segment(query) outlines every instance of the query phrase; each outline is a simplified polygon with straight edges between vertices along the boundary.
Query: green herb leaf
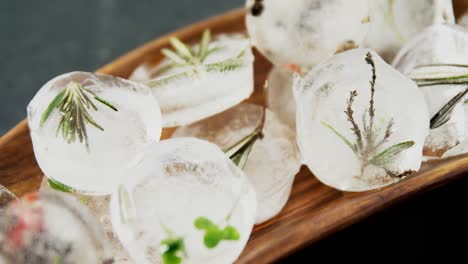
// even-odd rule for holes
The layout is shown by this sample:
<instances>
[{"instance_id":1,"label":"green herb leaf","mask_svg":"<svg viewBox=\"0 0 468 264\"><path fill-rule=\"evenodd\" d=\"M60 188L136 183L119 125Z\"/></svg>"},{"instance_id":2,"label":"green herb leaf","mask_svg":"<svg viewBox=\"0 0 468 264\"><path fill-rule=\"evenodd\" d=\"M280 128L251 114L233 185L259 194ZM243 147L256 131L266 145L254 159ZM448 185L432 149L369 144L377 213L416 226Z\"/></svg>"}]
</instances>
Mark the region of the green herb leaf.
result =
<instances>
[{"instance_id":1,"label":"green herb leaf","mask_svg":"<svg viewBox=\"0 0 468 264\"><path fill-rule=\"evenodd\" d=\"M223 239L226 240L238 240L240 239L240 235L236 228L232 226L227 226L223 231Z\"/></svg>"},{"instance_id":2,"label":"green herb leaf","mask_svg":"<svg viewBox=\"0 0 468 264\"><path fill-rule=\"evenodd\" d=\"M245 50L243 50L239 55L233 58L227 59L223 61L209 64L206 65L206 70L209 72L226 72L235 70L243 66L244 63L242 59L241 59L244 55L245 54Z\"/></svg>"},{"instance_id":3,"label":"green herb leaf","mask_svg":"<svg viewBox=\"0 0 468 264\"><path fill-rule=\"evenodd\" d=\"M186 64L186 63L185 59L180 56L176 53L168 49L163 49L162 48L161 53L169 59L173 61L174 63L182 65Z\"/></svg>"},{"instance_id":4,"label":"green herb leaf","mask_svg":"<svg viewBox=\"0 0 468 264\"><path fill-rule=\"evenodd\" d=\"M56 109L62 113L56 131L57 136L60 134L67 143L71 143L75 142L77 138L88 147L86 124L89 124L100 130L104 130L91 116L88 110L92 109L96 111L98 110L96 106L88 95L92 95L96 101L116 111L119 111L112 104L94 94L94 93L84 87L80 84L72 81L54 98L44 112L41 118L41 126L47 121L53 111Z\"/></svg>"},{"instance_id":5,"label":"green herb leaf","mask_svg":"<svg viewBox=\"0 0 468 264\"><path fill-rule=\"evenodd\" d=\"M210 40L211 42L211 35L210 30L205 30L203 33L199 46L199 49L198 56L199 58L202 63L209 53L208 51Z\"/></svg>"},{"instance_id":6,"label":"green herb leaf","mask_svg":"<svg viewBox=\"0 0 468 264\"><path fill-rule=\"evenodd\" d=\"M169 41L176 51L178 55L183 57L184 59L188 60L192 58L193 56L189 48L181 41L177 38L173 37L171 37Z\"/></svg>"},{"instance_id":7,"label":"green herb leaf","mask_svg":"<svg viewBox=\"0 0 468 264\"><path fill-rule=\"evenodd\" d=\"M43 125L47 120L54 110L58 108L58 106L62 101L66 92L66 89L63 90L57 94L57 96L53 99L44 112L41 118L40 126L41 125Z\"/></svg>"},{"instance_id":8,"label":"green herb leaf","mask_svg":"<svg viewBox=\"0 0 468 264\"><path fill-rule=\"evenodd\" d=\"M194 226L199 230L206 232L203 239L205 246L209 249L215 248L220 242L224 240L228 240L232 241L240 239L240 235L236 228L230 225L222 229L212 221L205 217L198 217L194 222Z\"/></svg>"},{"instance_id":9,"label":"green herb leaf","mask_svg":"<svg viewBox=\"0 0 468 264\"><path fill-rule=\"evenodd\" d=\"M195 220L194 224L197 229L201 230L205 230L214 226L213 222L207 218L205 217L199 217Z\"/></svg>"},{"instance_id":10,"label":"green herb leaf","mask_svg":"<svg viewBox=\"0 0 468 264\"><path fill-rule=\"evenodd\" d=\"M165 247L162 254L162 258L163 264L178 264L182 263L183 258L187 257L186 256L186 252L185 245L183 238L180 237L176 238L171 238L161 241L161 246Z\"/></svg>"},{"instance_id":11,"label":"green herb leaf","mask_svg":"<svg viewBox=\"0 0 468 264\"><path fill-rule=\"evenodd\" d=\"M376 166L380 166L384 165L388 163L399 154L405 150L406 150L412 147L415 143L414 141L406 141L392 146L386 149L373 157L370 161L370 163L376 165Z\"/></svg>"},{"instance_id":12,"label":"green herb leaf","mask_svg":"<svg viewBox=\"0 0 468 264\"><path fill-rule=\"evenodd\" d=\"M219 244L221 240L223 240L224 233L216 226L215 226L206 230L206 232L204 236L204 242L205 246L209 249L213 249L214 248Z\"/></svg>"},{"instance_id":13,"label":"green herb leaf","mask_svg":"<svg viewBox=\"0 0 468 264\"><path fill-rule=\"evenodd\" d=\"M458 103L463 99L468 92L468 88L463 91L459 93L448 102L431 118L430 123L430 127L431 129L435 129L443 125L450 120L453 110Z\"/></svg>"},{"instance_id":14,"label":"green herb leaf","mask_svg":"<svg viewBox=\"0 0 468 264\"><path fill-rule=\"evenodd\" d=\"M47 178L47 184L53 189L59 191L68 193L72 193L76 191L71 187L57 181L49 178L48 180Z\"/></svg>"},{"instance_id":15,"label":"green herb leaf","mask_svg":"<svg viewBox=\"0 0 468 264\"><path fill-rule=\"evenodd\" d=\"M338 131L332 126L323 121L321 121L321 124L332 131L333 132L355 153L357 153L357 149L356 146L342 134Z\"/></svg>"}]
</instances>

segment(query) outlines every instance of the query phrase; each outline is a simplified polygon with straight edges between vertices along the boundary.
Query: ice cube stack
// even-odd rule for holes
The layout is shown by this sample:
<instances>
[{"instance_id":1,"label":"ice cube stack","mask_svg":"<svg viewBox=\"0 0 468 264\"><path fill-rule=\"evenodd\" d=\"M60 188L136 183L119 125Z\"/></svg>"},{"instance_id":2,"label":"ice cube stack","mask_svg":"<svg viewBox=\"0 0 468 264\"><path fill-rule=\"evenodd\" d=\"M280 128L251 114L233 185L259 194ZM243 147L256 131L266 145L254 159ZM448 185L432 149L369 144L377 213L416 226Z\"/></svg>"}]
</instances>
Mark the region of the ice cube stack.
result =
<instances>
[{"instance_id":1,"label":"ice cube stack","mask_svg":"<svg viewBox=\"0 0 468 264\"><path fill-rule=\"evenodd\" d=\"M323 183L341 191L359 192L377 189L393 184L419 170L424 154L437 158L465 153L468 147L467 100L468 66L466 30L454 24L451 0L378 1L356 0L297 0L246 0L246 22L249 38L242 34L212 36L208 30L200 34L200 40L187 44L174 37L162 51L163 59L146 58L127 80L101 74L74 72L58 76L43 86L28 106L28 120L36 158L45 175L40 194L29 194L23 202L13 201L6 211L11 218L30 217L34 220L19 231L12 221L0 221L0 240L5 242L0 249L0 263L11 263L28 254L54 261L58 258L74 263L78 260L105 261L110 251L113 263L232 263L239 257L249 238L254 224L267 221L279 213L288 201L295 175L303 163ZM242 102L254 92L252 45L275 65L267 78L265 95L267 99L264 105ZM43 227L57 238L79 245L66 253L39 251L34 239L39 234L39 246L49 241L40 231ZM162 127L176 127L171 139L160 140ZM73 236L63 237L58 228L72 225ZM13 231L29 238L19 246ZM106 234L107 245L94 235ZM46 217L61 213L64 220ZM98 218L85 223L82 218ZM92 239L96 243L80 243Z\"/></svg>"}]
</instances>

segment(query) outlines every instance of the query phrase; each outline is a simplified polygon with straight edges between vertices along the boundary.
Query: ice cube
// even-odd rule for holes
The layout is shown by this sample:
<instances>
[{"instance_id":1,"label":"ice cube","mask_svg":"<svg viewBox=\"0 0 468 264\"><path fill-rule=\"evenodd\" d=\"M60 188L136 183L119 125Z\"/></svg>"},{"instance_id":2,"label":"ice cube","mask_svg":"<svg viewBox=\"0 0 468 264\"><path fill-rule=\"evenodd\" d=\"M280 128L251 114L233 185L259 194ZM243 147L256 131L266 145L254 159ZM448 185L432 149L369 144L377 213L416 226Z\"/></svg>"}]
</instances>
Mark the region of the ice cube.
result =
<instances>
[{"instance_id":1,"label":"ice cube","mask_svg":"<svg viewBox=\"0 0 468 264\"><path fill-rule=\"evenodd\" d=\"M153 142L159 141L161 130L161 122L160 109L149 88L141 84L115 77L99 74L80 72L73 72L56 77L43 86L30 103L28 107L28 122L36 158L40 167L47 177L73 188L75 191L90 194L108 194L113 190L121 179L123 170L140 159L143 149ZM95 106L96 110L92 108L91 103Z\"/></svg>"},{"instance_id":2,"label":"ice cube","mask_svg":"<svg viewBox=\"0 0 468 264\"><path fill-rule=\"evenodd\" d=\"M399 53L393 64L398 70L407 75L418 83L425 96L431 119L435 119L437 114L444 109L442 108L460 93L466 90L466 86L463 82L463 76L468 76L468 71L466 67L462 66L468 64L468 50L465 45L468 45L468 31L457 25L435 25L427 29L406 45ZM430 134L426 141L424 153L429 156L438 157L442 156L444 152L455 146L464 140L468 133L468 106L462 103L468 98L465 95L465 99L456 102L447 122L437 127L431 126ZM449 79L455 79L458 81L452 81Z\"/></svg>"},{"instance_id":3,"label":"ice cube","mask_svg":"<svg viewBox=\"0 0 468 264\"><path fill-rule=\"evenodd\" d=\"M412 172L420 169L423 145L429 129L429 119L424 97L419 89L414 83L387 64L373 51L366 49L356 49L339 54L317 66L303 78L295 75L294 90L297 106L297 130L298 144L305 163L319 180L332 187L345 191L362 191L380 188L397 181Z\"/></svg>"},{"instance_id":4,"label":"ice cube","mask_svg":"<svg viewBox=\"0 0 468 264\"><path fill-rule=\"evenodd\" d=\"M288 200L294 177L300 169L301 161L296 142L295 133L278 119L272 111L266 110L265 124L262 130L263 137L255 142L243 170L252 183L256 191L258 204L256 222L261 223L273 217L280 212ZM214 143L224 150L228 149L253 132L260 124L263 114L263 107L256 105L244 103L217 115L185 127L181 127L175 130L173 137L196 137Z\"/></svg>"},{"instance_id":5,"label":"ice cube","mask_svg":"<svg viewBox=\"0 0 468 264\"><path fill-rule=\"evenodd\" d=\"M274 0L259 1L255 0L247 0L246 5L248 11L246 19L247 28L252 40L252 44L256 47L274 64L278 66L283 66L287 64L295 64L303 66L314 66L323 60L338 52L359 46L363 42L368 30L369 5L367 0L337 0L333 1L323 0L298 0L294 1Z\"/></svg>"},{"instance_id":6,"label":"ice cube","mask_svg":"<svg viewBox=\"0 0 468 264\"><path fill-rule=\"evenodd\" d=\"M373 49L383 57L387 62L391 62L397 53L407 41L413 38L426 28L434 24L454 23L454 18L452 0L413 0L409 1L405 0L370 0L371 9L370 30L366 40L365 46Z\"/></svg>"},{"instance_id":7,"label":"ice cube","mask_svg":"<svg viewBox=\"0 0 468 264\"><path fill-rule=\"evenodd\" d=\"M0 185L0 214L9 202L17 198L16 197L16 196L4 186Z\"/></svg>"},{"instance_id":8,"label":"ice cube","mask_svg":"<svg viewBox=\"0 0 468 264\"><path fill-rule=\"evenodd\" d=\"M4 263L42 264L49 263L94 263L98 264L109 263L109 257L102 233L94 218L72 198L58 193L45 193L39 194L33 193L25 196L21 199L11 203L0 219L0 255Z\"/></svg>"},{"instance_id":9,"label":"ice cube","mask_svg":"<svg viewBox=\"0 0 468 264\"><path fill-rule=\"evenodd\" d=\"M290 126L295 132L296 114L296 105L293 94L292 89L293 72L288 70L281 67L273 67L268 77L268 88L267 93L268 97L267 99L268 107L271 111L275 113L278 118L284 123Z\"/></svg>"},{"instance_id":10,"label":"ice cube","mask_svg":"<svg viewBox=\"0 0 468 264\"><path fill-rule=\"evenodd\" d=\"M205 31L200 44L189 47L177 40L173 40L178 48L174 51L163 49L167 57L158 65L144 64L135 70L130 79L148 84L152 89L155 97L160 104L163 117L163 127L171 127L189 124L223 111L237 104L250 96L253 91L253 56L250 46L250 41L244 37L237 35L222 35L211 43L208 31ZM206 49L207 53L199 52Z\"/></svg>"},{"instance_id":11,"label":"ice cube","mask_svg":"<svg viewBox=\"0 0 468 264\"><path fill-rule=\"evenodd\" d=\"M110 219L109 211L110 195L100 196L90 196L84 195L77 193L66 193L87 208L92 215L97 219L101 229L104 231L106 243L107 243L109 251L109 255L112 258L113 264L118 264L131 263L127 252L113 231L112 226ZM39 192L42 193L59 192L58 190L54 190L48 183L48 179L44 177L41 184Z\"/></svg>"},{"instance_id":12,"label":"ice cube","mask_svg":"<svg viewBox=\"0 0 468 264\"><path fill-rule=\"evenodd\" d=\"M404 74L409 75L416 67L420 66L436 64L467 64L468 53L468 49L466 46L468 42L468 30L458 25L447 25L437 24L426 29L408 42L399 52L392 64L395 68Z\"/></svg>"},{"instance_id":13,"label":"ice cube","mask_svg":"<svg viewBox=\"0 0 468 264\"><path fill-rule=\"evenodd\" d=\"M143 161L130 172L132 177L126 178L126 182L113 193L111 201L111 219L116 233L136 263L158 263L163 258L184 260L184 263L232 263L239 255L247 242L253 226L256 213L256 202L255 191L242 171L215 145L205 141L191 138L167 139L153 145L148 151Z\"/></svg>"}]
</instances>

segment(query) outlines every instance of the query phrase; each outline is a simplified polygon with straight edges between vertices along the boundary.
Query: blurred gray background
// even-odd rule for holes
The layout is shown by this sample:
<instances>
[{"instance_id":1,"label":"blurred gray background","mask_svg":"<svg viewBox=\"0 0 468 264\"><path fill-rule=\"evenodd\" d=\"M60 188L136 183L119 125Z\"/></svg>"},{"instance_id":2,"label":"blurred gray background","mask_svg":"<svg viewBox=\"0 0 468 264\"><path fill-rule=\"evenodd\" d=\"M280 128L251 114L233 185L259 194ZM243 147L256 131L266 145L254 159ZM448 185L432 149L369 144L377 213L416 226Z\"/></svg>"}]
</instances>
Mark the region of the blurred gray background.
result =
<instances>
[{"instance_id":1,"label":"blurred gray background","mask_svg":"<svg viewBox=\"0 0 468 264\"><path fill-rule=\"evenodd\" d=\"M243 5L244 0L179 0L175 1L139 0L0 0L0 136L7 131L26 116L25 107L35 93L46 81L59 74L75 70L92 71L109 62L118 56L154 38L197 21ZM280 263L334 263L339 262L382 263L407 263L415 259L416 263L443 258L445 263L456 263L449 260L458 258L457 262L466 263L466 243L464 239L468 236L468 217L465 212L468 199L468 179L462 180L401 204L367 219L295 254L285 259Z\"/></svg>"},{"instance_id":2,"label":"blurred gray background","mask_svg":"<svg viewBox=\"0 0 468 264\"><path fill-rule=\"evenodd\" d=\"M152 39L192 23L244 5L244 0L183 0L171 1L149 0L18 0L0 0L0 136L7 131L26 116L25 108L38 89L51 78L59 74L75 70L93 71L121 55Z\"/></svg>"}]
</instances>

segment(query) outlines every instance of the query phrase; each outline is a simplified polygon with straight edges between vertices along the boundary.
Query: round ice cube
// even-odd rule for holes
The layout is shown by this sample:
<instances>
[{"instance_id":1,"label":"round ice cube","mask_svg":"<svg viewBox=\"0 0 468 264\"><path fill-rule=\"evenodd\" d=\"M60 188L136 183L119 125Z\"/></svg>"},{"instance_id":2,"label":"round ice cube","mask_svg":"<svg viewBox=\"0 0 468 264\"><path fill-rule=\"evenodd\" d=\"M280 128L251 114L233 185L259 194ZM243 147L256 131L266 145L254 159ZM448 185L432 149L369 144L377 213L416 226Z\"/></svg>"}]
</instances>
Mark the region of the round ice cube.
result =
<instances>
[{"instance_id":1,"label":"round ice cube","mask_svg":"<svg viewBox=\"0 0 468 264\"><path fill-rule=\"evenodd\" d=\"M0 256L5 264L14 263L30 264L45 263L94 263L98 264L111 263L109 257L102 233L94 218L78 203L68 196L56 193L47 193L38 194L34 193L26 195L20 200L12 202L0 218Z\"/></svg>"},{"instance_id":2,"label":"round ice cube","mask_svg":"<svg viewBox=\"0 0 468 264\"><path fill-rule=\"evenodd\" d=\"M40 167L47 177L66 185L79 192L91 194L104 194L111 193L121 179L123 170L140 159L144 148L150 144L159 141L161 130L161 122L160 109L149 88L141 84L115 77L99 74L80 72L73 72L56 77L43 86L30 103L28 107L28 122L36 158Z\"/></svg>"},{"instance_id":3,"label":"round ice cube","mask_svg":"<svg viewBox=\"0 0 468 264\"><path fill-rule=\"evenodd\" d=\"M293 94L292 89L293 72L289 70L282 67L275 66L271 71L268 76L267 104L269 109L276 114L277 117L284 123L288 125L295 130L296 116L296 105Z\"/></svg>"},{"instance_id":4,"label":"round ice cube","mask_svg":"<svg viewBox=\"0 0 468 264\"><path fill-rule=\"evenodd\" d=\"M409 1L405 0L373 0L369 1L371 8L370 30L365 43L366 46L373 49L381 55L387 62L391 62L396 54L405 43L417 35L427 27L435 24L454 23L454 17L452 4L452 0L413 0Z\"/></svg>"},{"instance_id":5,"label":"round ice cube","mask_svg":"<svg viewBox=\"0 0 468 264\"><path fill-rule=\"evenodd\" d=\"M296 142L295 133L285 125L271 112L271 111L266 110L265 122L262 131L263 137L255 142L243 170L252 183L256 191L258 203L256 222L257 224L268 220L280 212L288 200L294 178L301 166L301 161ZM222 149L228 149L236 144L253 132L261 124L263 113L263 107L251 104L241 104L220 114L185 127L180 127L174 132L173 137L195 137L215 143Z\"/></svg>"},{"instance_id":6,"label":"round ice cube","mask_svg":"<svg viewBox=\"0 0 468 264\"><path fill-rule=\"evenodd\" d=\"M468 58L468 49L467 45L468 41L468 30L458 25L444 25L440 24L429 27L409 41L399 52L392 64L395 68L404 74L409 75L416 67L420 66L436 64L455 64L467 64Z\"/></svg>"},{"instance_id":7,"label":"round ice cube","mask_svg":"<svg viewBox=\"0 0 468 264\"><path fill-rule=\"evenodd\" d=\"M256 202L255 191L242 171L215 145L202 140L187 138L165 140L152 146L141 163L130 172L132 176L116 190L111 199L111 220L118 236L136 263L158 263L162 259L175 259L189 263L232 263L239 255L247 242L253 226L256 213Z\"/></svg>"},{"instance_id":8,"label":"round ice cube","mask_svg":"<svg viewBox=\"0 0 468 264\"><path fill-rule=\"evenodd\" d=\"M305 163L320 181L339 190L350 191L364 191L382 187L395 182L412 172L420 168L424 141L428 133L429 119L423 95L413 82L396 71L382 60L375 52L367 49L356 49L339 54L317 66L303 78L295 76L294 89L297 106L297 131L298 143Z\"/></svg>"},{"instance_id":9,"label":"round ice cube","mask_svg":"<svg viewBox=\"0 0 468 264\"><path fill-rule=\"evenodd\" d=\"M160 104L163 117L163 127L171 127L189 124L223 111L237 104L250 96L253 91L253 56L250 46L250 41L241 35L220 35L215 41L210 42L209 31L205 31L200 44L189 47L176 39L172 39L175 50L162 49L166 57L159 65L144 64L135 70L130 79L145 83L151 87L154 95ZM206 50L205 53L199 50Z\"/></svg>"},{"instance_id":10,"label":"round ice cube","mask_svg":"<svg viewBox=\"0 0 468 264\"><path fill-rule=\"evenodd\" d=\"M369 7L367 0L298 0L294 1L274 0L247 0L246 5L247 10L246 25L253 44L274 64L280 66L287 64L297 64L303 66L314 66L323 60L338 52L359 46L363 41L368 30Z\"/></svg>"},{"instance_id":11,"label":"round ice cube","mask_svg":"<svg viewBox=\"0 0 468 264\"><path fill-rule=\"evenodd\" d=\"M468 75L468 69L462 65L468 64L468 31L457 25L434 25L423 32L407 44L404 47L399 53L393 64L398 70L407 75L418 83L425 96L431 119L433 120L440 111L460 93L467 89L461 78ZM450 111L450 117L447 122L437 127L431 126L430 134L426 141L424 151L425 155L438 157L442 156L444 152L460 143L467 136L468 128L468 109L467 105L462 103L466 100L466 95L464 100L462 97L455 105L454 109ZM450 81L451 77L457 79L457 82Z\"/></svg>"},{"instance_id":12,"label":"round ice cube","mask_svg":"<svg viewBox=\"0 0 468 264\"><path fill-rule=\"evenodd\" d=\"M100 196L90 196L84 195L77 193L63 193L69 195L88 209L91 214L98 220L100 227L104 232L106 242L108 246L109 251L109 255L112 259L112 264L120 264L131 263L130 259L127 252L118 239L113 230L112 225L110 219L109 211L110 195ZM39 190L40 193L61 192L52 188L51 188L46 177L44 177Z\"/></svg>"}]
</instances>

